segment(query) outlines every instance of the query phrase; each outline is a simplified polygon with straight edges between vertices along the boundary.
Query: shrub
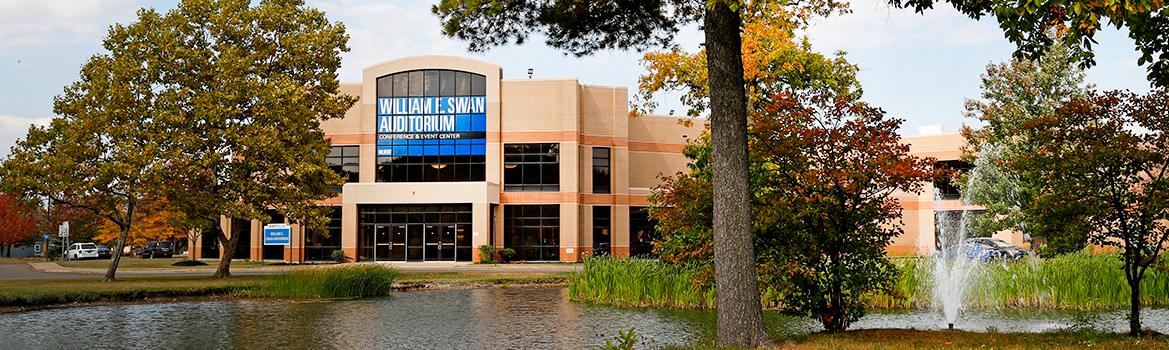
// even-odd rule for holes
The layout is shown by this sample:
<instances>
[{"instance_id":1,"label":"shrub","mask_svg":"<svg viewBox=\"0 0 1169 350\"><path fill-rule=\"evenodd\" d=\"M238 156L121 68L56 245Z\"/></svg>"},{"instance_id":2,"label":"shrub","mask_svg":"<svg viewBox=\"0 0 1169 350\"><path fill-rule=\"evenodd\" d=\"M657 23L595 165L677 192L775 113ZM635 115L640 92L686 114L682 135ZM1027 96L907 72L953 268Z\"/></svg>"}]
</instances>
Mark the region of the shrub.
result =
<instances>
[{"instance_id":1,"label":"shrub","mask_svg":"<svg viewBox=\"0 0 1169 350\"><path fill-rule=\"evenodd\" d=\"M334 250L331 254L332 259L338 263L343 263L345 258L345 254L343 250Z\"/></svg>"},{"instance_id":2,"label":"shrub","mask_svg":"<svg viewBox=\"0 0 1169 350\"><path fill-rule=\"evenodd\" d=\"M516 253L514 249L510 248L505 248L503 249L498 251L503 260L508 262L512 261L515 254Z\"/></svg>"},{"instance_id":3,"label":"shrub","mask_svg":"<svg viewBox=\"0 0 1169 350\"><path fill-rule=\"evenodd\" d=\"M714 289L697 285L701 271L697 268L672 266L655 260L622 258L613 258L607 255L601 256L589 256L585 258L583 271L570 279L569 296L573 299L620 306L641 307L645 306L687 308L706 308L713 307L715 303Z\"/></svg>"},{"instance_id":4,"label":"shrub","mask_svg":"<svg viewBox=\"0 0 1169 350\"><path fill-rule=\"evenodd\" d=\"M294 271L271 276L266 285L257 293L262 296L296 298L321 298L366 297L385 296L391 294L393 282L401 275L398 270L393 268L375 264L348 264L341 267L326 267L299 269Z\"/></svg>"},{"instance_id":5,"label":"shrub","mask_svg":"<svg viewBox=\"0 0 1169 350\"><path fill-rule=\"evenodd\" d=\"M494 260L494 256L497 252L496 248L491 245L482 245L478 247L480 260L479 262L483 264L491 264L498 263Z\"/></svg>"}]
</instances>

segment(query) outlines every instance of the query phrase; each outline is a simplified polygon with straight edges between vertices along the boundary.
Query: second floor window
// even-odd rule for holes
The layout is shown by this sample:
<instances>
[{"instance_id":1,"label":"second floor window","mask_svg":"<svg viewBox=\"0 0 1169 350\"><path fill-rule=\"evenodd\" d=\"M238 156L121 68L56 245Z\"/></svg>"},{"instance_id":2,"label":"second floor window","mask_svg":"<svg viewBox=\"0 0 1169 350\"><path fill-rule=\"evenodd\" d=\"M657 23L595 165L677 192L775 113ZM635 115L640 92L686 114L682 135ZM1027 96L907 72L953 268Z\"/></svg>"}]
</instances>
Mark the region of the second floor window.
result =
<instances>
[{"instance_id":1,"label":"second floor window","mask_svg":"<svg viewBox=\"0 0 1169 350\"><path fill-rule=\"evenodd\" d=\"M330 153L326 157L326 161L330 169L339 175L346 182L359 182L359 146L333 146ZM340 188L333 188L334 192L340 192Z\"/></svg>"},{"instance_id":2,"label":"second floor window","mask_svg":"<svg viewBox=\"0 0 1169 350\"><path fill-rule=\"evenodd\" d=\"M541 143L539 144L508 144L504 146L504 191L559 192L559 144L553 143Z\"/></svg>"},{"instance_id":3,"label":"second floor window","mask_svg":"<svg viewBox=\"0 0 1169 350\"><path fill-rule=\"evenodd\" d=\"M610 152L610 148L604 147L593 147L593 193L607 194L611 192Z\"/></svg>"}]
</instances>

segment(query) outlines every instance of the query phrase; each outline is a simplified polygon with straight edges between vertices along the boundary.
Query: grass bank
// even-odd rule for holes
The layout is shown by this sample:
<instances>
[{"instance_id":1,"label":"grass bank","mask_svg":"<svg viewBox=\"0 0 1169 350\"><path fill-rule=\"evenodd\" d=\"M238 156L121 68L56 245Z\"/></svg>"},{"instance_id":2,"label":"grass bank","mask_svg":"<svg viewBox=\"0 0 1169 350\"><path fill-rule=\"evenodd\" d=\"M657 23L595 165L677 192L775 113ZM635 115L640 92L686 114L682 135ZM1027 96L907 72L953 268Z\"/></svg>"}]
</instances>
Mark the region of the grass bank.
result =
<instances>
[{"instance_id":1,"label":"grass bank","mask_svg":"<svg viewBox=\"0 0 1169 350\"><path fill-rule=\"evenodd\" d=\"M834 349L846 350L859 349L915 350L920 349L1093 349L1161 349L1169 348L1169 337L1159 335L1130 338L1117 334L1083 331L1075 332L1025 333L981 333L954 331L933 331L890 329L849 331L837 334L818 333L777 340L781 348L803 350ZM686 347L658 347L662 349L746 349L741 347L720 347L709 344L694 344Z\"/></svg>"},{"instance_id":2,"label":"grass bank","mask_svg":"<svg viewBox=\"0 0 1169 350\"><path fill-rule=\"evenodd\" d=\"M348 277L335 277L334 290L322 290L321 280L330 278L322 274L297 274L296 271L324 270L329 268L299 268L285 275L237 275L223 280L207 276L120 277L116 283L101 282L101 277L60 279L0 280L0 312L18 311L41 307L102 302L133 302L145 300L170 300L174 298L323 298L361 295L368 291L382 293L385 289L357 287L351 283L366 278L373 284L384 286L375 275L379 272L346 272ZM394 291L429 289L526 286L535 285L564 285L573 273L520 274L502 273L450 273L408 273L395 275L392 286ZM372 265L347 265L332 268L344 268Z\"/></svg>"},{"instance_id":3,"label":"grass bank","mask_svg":"<svg viewBox=\"0 0 1169 350\"><path fill-rule=\"evenodd\" d=\"M248 290L247 294L255 296L281 298L334 298L387 296L392 292L394 282L401 273L397 269L376 264L356 264L335 267L298 269L269 276L259 288Z\"/></svg>"},{"instance_id":4,"label":"grass bank","mask_svg":"<svg viewBox=\"0 0 1169 350\"><path fill-rule=\"evenodd\" d=\"M994 262L981 265L973 274L967 296L968 306L975 308L1000 308L1013 307L1079 309L1109 309L1126 307L1129 303L1130 289L1124 277L1122 262L1117 254L1098 254L1085 251L1064 255L1049 259L1028 258L1011 262ZM875 295L870 298L870 306L878 308L930 308L933 281L932 276L933 258L923 257L919 258L896 258L895 263L903 273L895 289L905 298L894 298L887 295ZM1169 270L1164 266L1155 266L1148 269L1142 282L1142 304L1147 305L1169 305Z\"/></svg>"},{"instance_id":5,"label":"grass bank","mask_svg":"<svg viewBox=\"0 0 1169 350\"><path fill-rule=\"evenodd\" d=\"M1075 309L1083 310L1125 308L1129 303L1130 290L1124 278L1122 262L1116 254L1098 254L1084 251L1048 259L1029 258L1010 262L1001 261L982 264L972 277L967 292L967 305L972 308L1008 308L1013 307ZM706 308L714 305L715 294L712 288L698 288L691 282L698 279L697 270L672 267L652 260L601 258L585 259L583 273L570 279L569 294L572 299L626 307L643 307ZM902 273L894 285L894 293L869 295L866 301L869 308L931 308L934 260L930 257L894 258L894 264ZM1169 268L1160 264L1147 270L1142 285L1142 304L1149 306L1169 305Z\"/></svg>"},{"instance_id":6,"label":"grass bank","mask_svg":"<svg viewBox=\"0 0 1169 350\"><path fill-rule=\"evenodd\" d=\"M218 279L207 276L173 276L169 277L121 277L117 283L102 282L101 277L66 279L12 280L0 281L0 306L10 311L32 307L76 303L137 301L152 298L197 297L235 295L241 291L254 289L263 283L265 276L239 276L227 279Z\"/></svg>"},{"instance_id":7,"label":"grass bank","mask_svg":"<svg viewBox=\"0 0 1169 350\"><path fill-rule=\"evenodd\" d=\"M569 297L574 300L585 301L629 307L709 308L716 304L713 288L697 288L693 282L699 278L698 269L672 267L654 260L636 259L617 259L606 256L585 258L583 272L569 279Z\"/></svg>"}]
</instances>

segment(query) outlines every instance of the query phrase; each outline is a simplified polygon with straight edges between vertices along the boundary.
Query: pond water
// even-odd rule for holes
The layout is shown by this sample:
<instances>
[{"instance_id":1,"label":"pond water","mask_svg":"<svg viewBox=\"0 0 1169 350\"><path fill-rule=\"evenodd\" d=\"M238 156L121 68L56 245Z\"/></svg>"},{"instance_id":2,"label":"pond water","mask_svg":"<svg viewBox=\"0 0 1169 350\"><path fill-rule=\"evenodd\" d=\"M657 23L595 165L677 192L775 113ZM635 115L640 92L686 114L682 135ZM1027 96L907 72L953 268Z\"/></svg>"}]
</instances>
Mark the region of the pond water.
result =
<instances>
[{"instance_id":1,"label":"pond water","mask_svg":"<svg viewBox=\"0 0 1169 350\"><path fill-rule=\"evenodd\" d=\"M624 309L567 301L565 288L512 288L502 289L446 290L395 293L392 297L323 302L243 301L96 306L45 310L0 315L0 349L105 349L110 348L247 349L270 348L293 349L572 349L597 348L617 335L617 331L635 327L643 337L651 336L655 345L680 344L711 339L716 315L708 310ZM1035 332L1081 328L1118 332L1127 331L1126 310L1084 312L1048 310L970 310L958 318L957 329L985 332L989 330ZM945 321L939 312L923 310L873 312L853 325L852 329L873 328L943 329ZM767 325L776 335L813 332L822 329L816 322L767 312ZM1169 308L1146 308L1142 318L1146 327L1169 334Z\"/></svg>"}]
</instances>

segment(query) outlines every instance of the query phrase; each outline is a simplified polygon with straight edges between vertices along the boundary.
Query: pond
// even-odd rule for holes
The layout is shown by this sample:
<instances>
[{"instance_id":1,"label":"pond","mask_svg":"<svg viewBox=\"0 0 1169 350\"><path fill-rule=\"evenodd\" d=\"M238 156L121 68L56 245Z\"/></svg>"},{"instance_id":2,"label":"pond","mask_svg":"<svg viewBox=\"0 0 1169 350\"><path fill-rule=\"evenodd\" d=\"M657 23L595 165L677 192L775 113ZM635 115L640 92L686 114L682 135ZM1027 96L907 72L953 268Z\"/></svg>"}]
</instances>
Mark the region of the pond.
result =
<instances>
[{"instance_id":1,"label":"pond","mask_svg":"<svg viewBox=\"0 0 1169 350\"><path fill-rule=\"evenodd\" d=\"M295 349L360 348L397 349L595 349L617 335L617 331L635 327L643 337L653 336L654 345L681 344L709 339L714 331L715 313L707 310L624 309L567 301L565 288L491 288L467 290L442 290L395 293L392 297L337 301L303 302L281 301L240 301L96 306L45 310L0 315L1 348L24 349L101 349L120 348L245 349L270 348ZM960 317L956 328L984 332L989 330L1034 332L1080 328L1123 333L1127 328L1126 311L972 310ZM895 328L940 329L946 327L939 312L922 310L872 312L851 328ZM767 312L768 327L777 335L818 331L821 327L812 321ZM1169 334L1169 308L1146 308L1142 318L1146 327Z\"/></svg>"}]
</instances>

